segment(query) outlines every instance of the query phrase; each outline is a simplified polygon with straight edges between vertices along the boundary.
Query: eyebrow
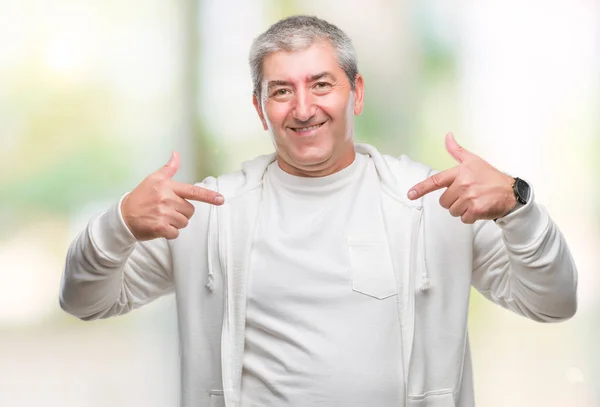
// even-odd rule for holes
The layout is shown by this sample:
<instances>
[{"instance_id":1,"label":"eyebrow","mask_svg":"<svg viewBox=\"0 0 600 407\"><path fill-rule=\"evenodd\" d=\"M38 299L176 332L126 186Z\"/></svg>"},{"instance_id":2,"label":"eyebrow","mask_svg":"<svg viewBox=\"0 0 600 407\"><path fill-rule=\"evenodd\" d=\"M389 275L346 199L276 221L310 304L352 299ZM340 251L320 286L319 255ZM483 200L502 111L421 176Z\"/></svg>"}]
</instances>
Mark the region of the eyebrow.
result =
<instances>
[{"instance_id":1,"label":"eyebrow","mask_svg":"<svg viewBox=\"0 0 600 407\"><path fill-rule=\"evenodd\" d=\"M330 72L325 71L320 73L309 76L308 79L309 82L314 82L324 78L328 77L333 80L337 78ZM273 88L279 86L291 86L292 84L291 82L283 80L274 80L268 82L267 87L267 91L269 91Z\"/></svg>"},{"instance_id":2,"label":"eyebrow","mask_svg":"<svg viewBox=\"0 0 600 407\"><path fill-rule=\"evenodd\" d=\"M328 77L333 80L335 80L336 79L334 75L331 73L326 71L311 76L309 77L309 81L312 82L317 81L326 77Z\"/></svg>"},{"instance_id":3,"label":"eyebrow","mask_svg":"<svg viewBox=\"0 0 600 407\"><path fill-rule=\"evenodd\" d=\"M267 86L267 90L271 90L273 87L280 86L287 86L291 85L291 82L286 81L282 80L272 80L274 81L269 81Z\"/></svg>"}]
</instances>

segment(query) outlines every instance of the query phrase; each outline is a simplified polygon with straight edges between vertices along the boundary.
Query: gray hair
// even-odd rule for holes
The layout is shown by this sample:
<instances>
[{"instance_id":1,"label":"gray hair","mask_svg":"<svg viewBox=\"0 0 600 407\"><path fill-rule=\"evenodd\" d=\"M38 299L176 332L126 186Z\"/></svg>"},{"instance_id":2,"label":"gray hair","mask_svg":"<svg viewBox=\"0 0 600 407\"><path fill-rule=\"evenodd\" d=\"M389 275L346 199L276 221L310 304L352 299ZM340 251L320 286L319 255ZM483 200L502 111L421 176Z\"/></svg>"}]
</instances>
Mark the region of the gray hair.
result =
<instances>
[{"instance_id":1,"label":"gray hair","mask_svg":"<svg viewBox=\"0 0 600 407\"><path fill-rule=\"evenodd\" d=\"M251 47L249 55L249 61L253 83L253 91L261 104L261 84L263 80L263 62L266 56L272 53L280 51L291 52L308 48L317 41L322 40L328 41L334 49L340 66L344 71L350 83L352 91L355 87L356 76L358 72L356 52L349 37L338 27L326 21L313 16L297 15L279 21L255 39Z\"/></svg>"}]
</instances>

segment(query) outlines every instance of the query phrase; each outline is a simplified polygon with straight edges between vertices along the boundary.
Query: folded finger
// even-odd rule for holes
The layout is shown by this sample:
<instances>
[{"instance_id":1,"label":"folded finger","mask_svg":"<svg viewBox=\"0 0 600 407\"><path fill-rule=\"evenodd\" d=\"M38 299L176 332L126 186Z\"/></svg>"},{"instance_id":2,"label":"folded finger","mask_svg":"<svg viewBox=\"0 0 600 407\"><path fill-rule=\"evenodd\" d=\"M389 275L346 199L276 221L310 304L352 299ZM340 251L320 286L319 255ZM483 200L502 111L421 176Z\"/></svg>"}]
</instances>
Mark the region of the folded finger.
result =
<instances>
[{"instance_id":1,"label":"folded finger","mask_svg":"<svg viewBox=\"0 0 600 407\"><path fill-rule=\"evenodd\" d=\"M170 215L169 224L172 226L178 229L182 229L186 227L189 223L189 219L187 217L180 213L176 211L175 211Z\"/></svg>"},{"instance_id":2,"label":"folded finger","mask_svg":"<svg viewBox=\"0 0 600 407\"><path fill-rule=\"evenodd\" d=\"M452 216L456 217L460 217L467 212L468 208L468 202L464 200L460 199L458 199L450 206L449 211Z\"/></svg>"},{"instance_id":3,"label":"folded finger","mask_svg":"<svg viewBox=\"0 0 600 407\"><path fill-rule=\"evenodd\" d=\"M187 218L190 219L193 215L195 211L195 206L186 200L178 197L177 201L175 205L175 210L183 215Z\"/></svg>"},{"instance_id":4,"label":"folded finger","mask_svg":"<svg viewBox=\"0 0 600 407\"><path fill-rule=\"evenodd\" d=\"M460 195L460 188L453 183L450 187L449 186L440 197L439 202L443 208L448 209L459 199Z\"/></svg>"}]
</instances>

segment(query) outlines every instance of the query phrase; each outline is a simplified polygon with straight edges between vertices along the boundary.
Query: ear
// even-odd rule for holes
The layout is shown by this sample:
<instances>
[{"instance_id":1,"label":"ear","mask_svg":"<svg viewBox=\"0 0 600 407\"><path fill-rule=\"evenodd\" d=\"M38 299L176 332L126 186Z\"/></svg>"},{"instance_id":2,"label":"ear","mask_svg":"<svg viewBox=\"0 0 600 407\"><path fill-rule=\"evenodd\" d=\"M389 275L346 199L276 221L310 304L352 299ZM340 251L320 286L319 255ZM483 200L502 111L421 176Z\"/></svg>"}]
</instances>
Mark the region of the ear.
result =
<instances>
[{"instance_id":1,"label":"ear","mask_svg":"<svg viewBox=\"0 0 600 407\"><path fill-rule=\"evenodd\" d=\"M261 108L260 104L256 95L257 94L253 94L253 99L252 97L253 104L262 123L263 127L264 130L268 130L268 127Z\"/></svg>"},{"instance_id":2,"label":"ear","mask_svg":"<svg viewBox=\"0 0 600 407\"><path fill-rule=\"evenodd\" d=\"M354 114L358 116L362 113L363 109L364 101L364 81L362 75L358 74L356 76L354 94L355 99L354 100Z\"/></svg>"}]
</instances>

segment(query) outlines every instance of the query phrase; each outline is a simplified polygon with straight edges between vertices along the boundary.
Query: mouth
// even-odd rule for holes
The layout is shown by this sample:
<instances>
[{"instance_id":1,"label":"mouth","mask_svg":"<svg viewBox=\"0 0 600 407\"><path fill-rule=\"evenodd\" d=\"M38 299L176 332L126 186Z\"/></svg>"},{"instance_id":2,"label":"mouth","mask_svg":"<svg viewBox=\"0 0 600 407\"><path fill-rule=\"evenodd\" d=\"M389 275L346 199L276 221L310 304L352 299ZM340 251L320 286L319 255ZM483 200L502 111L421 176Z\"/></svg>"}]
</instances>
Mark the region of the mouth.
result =
<instances>
[{"instance_id":1,"label":"mouth","mask_svg":"<svg viewBox=\"0 0 600 407\"><path fill-rule=\"evenodd\" d=\"M309 126L301 127L289 127L292 131L299 135L304 136L311 135L313 134L326 123L326 121L321 123Z\"/></svg>"}]
</instances>

